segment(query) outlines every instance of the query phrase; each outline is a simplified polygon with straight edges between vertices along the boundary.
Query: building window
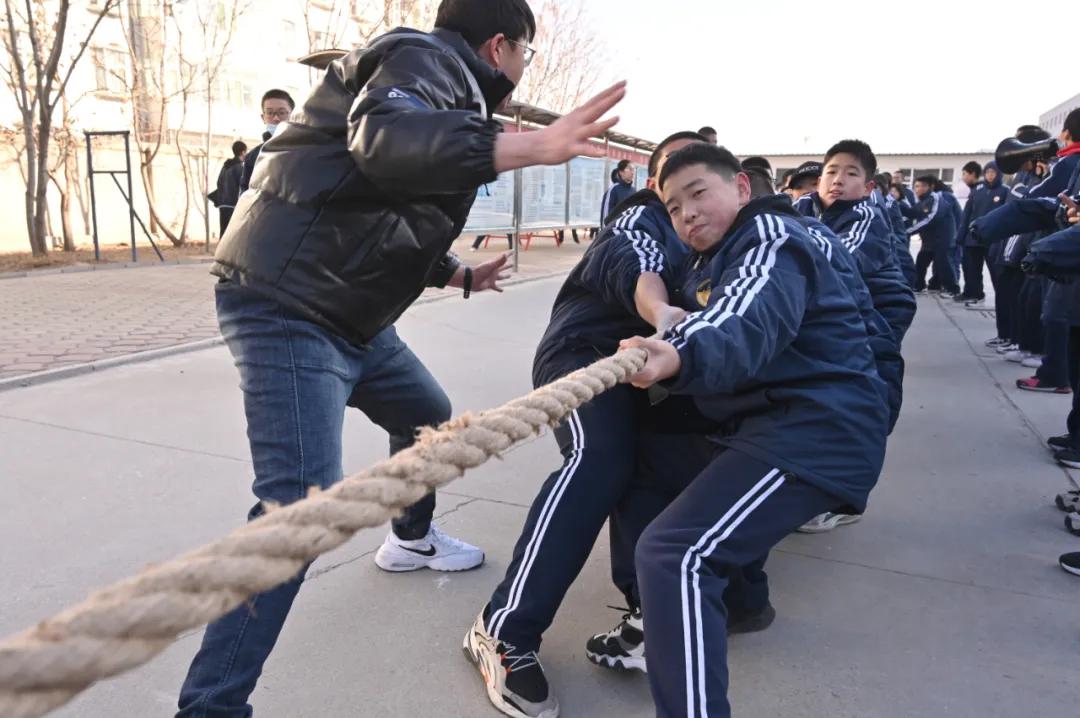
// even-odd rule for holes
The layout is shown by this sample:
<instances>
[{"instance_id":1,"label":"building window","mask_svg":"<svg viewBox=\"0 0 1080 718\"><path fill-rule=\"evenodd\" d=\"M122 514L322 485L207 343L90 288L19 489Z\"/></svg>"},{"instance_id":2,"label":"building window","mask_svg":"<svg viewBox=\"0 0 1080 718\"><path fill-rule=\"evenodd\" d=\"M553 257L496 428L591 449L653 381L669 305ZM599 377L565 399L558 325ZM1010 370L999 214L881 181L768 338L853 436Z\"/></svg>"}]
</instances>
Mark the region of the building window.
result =
<instances>
[{"instance_id":1,"label":"building window","mask_svg":"<svg viewBox=\"0 0 1080 718\"><path fill-rule=\"evenodd\" d=\"M112 48L92 48L91 53L95 74L95 90L115 94L124 94L127 90L127 56L125 52Z\"/></svg>"}]
</instances>

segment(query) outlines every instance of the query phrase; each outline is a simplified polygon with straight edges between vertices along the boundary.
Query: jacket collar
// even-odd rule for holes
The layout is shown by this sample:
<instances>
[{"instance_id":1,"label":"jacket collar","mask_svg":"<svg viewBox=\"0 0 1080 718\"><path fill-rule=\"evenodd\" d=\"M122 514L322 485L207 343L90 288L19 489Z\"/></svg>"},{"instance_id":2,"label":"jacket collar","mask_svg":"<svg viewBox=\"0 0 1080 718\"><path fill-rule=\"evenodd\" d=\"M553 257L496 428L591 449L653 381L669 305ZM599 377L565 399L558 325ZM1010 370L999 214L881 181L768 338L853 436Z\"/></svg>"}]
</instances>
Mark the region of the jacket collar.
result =
<instances>
[{"instance_id":1,"label":"jacket collar","mask_svg":"<svg viewBox=\"0 0 1080 718\"><path fill-rule=\"evenodd\" d=\"M441 28L435 28L430 34L437 39L452 49L459 55L475 78L487 104L489 115L494 113L496 108L513 92L515 86L505 74L497 70L482 60L473 48L469 45L461 34L453 31Z\"/></svg>"}]
</instances>

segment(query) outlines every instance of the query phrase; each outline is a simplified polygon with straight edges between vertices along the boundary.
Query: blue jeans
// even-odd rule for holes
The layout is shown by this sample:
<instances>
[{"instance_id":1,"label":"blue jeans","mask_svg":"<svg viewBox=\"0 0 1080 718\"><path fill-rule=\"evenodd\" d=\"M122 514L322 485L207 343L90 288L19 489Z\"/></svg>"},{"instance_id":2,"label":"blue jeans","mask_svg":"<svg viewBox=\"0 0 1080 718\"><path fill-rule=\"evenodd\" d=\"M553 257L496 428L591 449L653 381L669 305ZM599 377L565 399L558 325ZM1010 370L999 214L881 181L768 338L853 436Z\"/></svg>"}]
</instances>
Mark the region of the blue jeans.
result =
<instances>
[{"instance_id":1,"label":"blue jeans","mask_svg":"<svg viewBox=\"0 0 1080 718\"><path fill-rule=\"evenodd\" d=\"M366 348L356 347L328 330L289 312L279 304L226 281L216 287L217 314L222 333L240 372L255 478L253 490L260 502L249 512L249 520L261 515L264 500L284 505L305 497L311 487L325 488L342 480L342 430L346 407L356 407L389 433L391 454L412 445L417 427L437 424L450 418L450 403L442 388L391 327L378 334ZM247 718L253 714L247 700L276 641L305 574L303 570L295 579L260 595L209 625L181 690L178 718ZM432 493L393 522L394 533L404 539L422 538L428 531L436 502Z\"/></svg>"}]
</instances>

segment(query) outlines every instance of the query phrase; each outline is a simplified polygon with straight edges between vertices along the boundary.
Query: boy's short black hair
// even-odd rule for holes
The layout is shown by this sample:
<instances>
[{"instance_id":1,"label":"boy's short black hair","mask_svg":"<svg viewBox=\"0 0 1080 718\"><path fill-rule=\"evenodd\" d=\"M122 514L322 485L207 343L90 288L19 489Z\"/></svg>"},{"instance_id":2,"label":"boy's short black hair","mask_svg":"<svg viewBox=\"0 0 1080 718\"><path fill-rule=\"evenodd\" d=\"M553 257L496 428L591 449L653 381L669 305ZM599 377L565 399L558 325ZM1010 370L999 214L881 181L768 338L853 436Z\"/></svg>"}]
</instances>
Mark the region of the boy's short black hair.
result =
<instances>
[{"instance_id":1,"label":"boy's short black hair","mask_svg":"<svg viewBox=\"0 0 1080 718\"><path fill-rule=\"evenodd\" d=\"M434 27L456 32L462 35L468 44L474 48L478 48L497 34L502 34L511 39L531 42L535 37L537 27L535 17L526 0L442 0L439 6Z\"/></svg>"},{"instance_id":2,"label":"boy's short black hair","mask_svg":"<svg viewBox=\"0 0 1080 718\"><path fill-rule=\"evenodd\" d=\"M711 126L704 126L698 130L698 135L718 135L717 131Z\"/></svg>"},{"instance_id":3,"label":"boy's short black hair","mask_svg":"<svg viewBox=\"0 0 1080 718\"><path fill-rule=\"evenodd\" d=\"M968 173L973 174L978 177L982 175L982 167L978 162L974 161L969 161L963 166L962 171Z\"/></svg>"},{"instance_id":4,"label":"boy's short black hair","mask_svg":"<svg viewBox=\"0 0 1080 718\"><path fill-rule=\"evenodd\" d=\"M742 160L742 167L746 170L753 168L761 168L771 175L772 169L771 163L765 158L760 156L752 156Z\"/></svg>"},{"instance_id":5,"label":"boy's short black hair","mask_svg":"<svg viewBox=\"0 0 1080 718\"><path fill-rule=\"evenodd\" d=\"M670 135L660 142L650 157L648 165L648 178L655 178L657 173L657 168L665 150L668 146L674 142L682 140L692 140L703 143L708 143L707 139L701 132L681 131Z\"/></svg>"},{"instance_id":6,"label":"boy's short black hair","mask_svg":"<svg viewBox=\"0 0 1080 718\"><path fill-rule=\"evenodd\" d=\"M791 177L796 173L796 169L792 168L789 168L782 173L779 183L779 187L782 189L788 188Z\"/></svg>"},{"instance_id":7,"label":"boy's short black hair","mask_svg":"<svg viewBox=\"0 0 1080 718\"><path fill-rule=\"evenodd\" d=\"M916 183L924 183L933 188L937 185L938 178L932 175L921 175L923 176L916 177L914 181Z\"/></svg>"},{"instance_id":8,"label":"boy's short black hair","mask_svg":"<svg viewBox=\"0 0 1080 718\"><path fill-rule=\"evenodd\" d=\"M268 99L275 99L284 100L288 105L291 110L295 109L295 102L289 93L280 89L271 89L264 93L260 102L260 109Z\"/></svg>"},{"instance_id":9,"label":"boy's short black hair","mask_svg":"<svg viewBox=\"0 0 1080 718\"><path fill-rule=\"evenodd\" d=\"M240 155L247 151L247 146L243 141L237 141L232 144L231 149L233 156L238 158Z\"/></svg>"},{"instance_id":10,"label":"boy's short black hair","mask_svg":"<svg viewBox=\"0 0 1080 718\"><path fill-rule=\"evenodd\" d=\"M877 173L873 179L877 187L883 194L887 193L889 187L892 183L891 175L887 173Z\"/></svg>"},{"instance_id":11,"label":"boy's short black hair","mask_svg":"<svg viewBox=\"0 0 1080 718\"><path fill-rule=\"evenodd\" d=\"M877 174L877 164L876 157L868 144L862 141L854 139L845 139L832 146L825 155L823 163L827 165L832 158L839 154L849 154L855 156L863 170L868 181Z\"/></svg>"},{"instance_id":12,"label":"boy's short black hair","mask_svg":"<svg viewBox=\"0 0 1080 718\"><path fill-rule=\"evenodd\" d=\"M667 179L673 174L688 167L699 165L704 165L709 171L719 175L730 181L743 171L741 162L724 146L698 143L686 146L670 156L661 173L657 184L662 188Z\"/></svg>"},{"instance_id":13,"label":"boy's short black hair","mask_svg":"<svg viewBox=\"0 0 1080 718\"><path fill-rule=\"evenodd\" d=\"M760 197L773 196L776 192L773 186L771 177L766 171L759 167L752 167L746 168L744 164L744 171L750 180L751 198L756 199Z\"/></svg>"},{"instance_id":14,"label":"boy's short black hair","mask_svg":"<svg viewBox=\"0 0 1080 718\"><path fill-rule=\"evenodd\" d=\"M618 162L616 169L619 172L621 172L631 165L631 161L627 159L623 159Z\"/></svg>"},{"instance_id":15,"label":"boy's short black hair","mask_svg":"<svg viewBox=\"0 0 1080 718\"><path fill-rule=\"evenodd\" d=\"M1074 142L1080 142L1080 106L1070 111L1066 118L1063 126L1063 130L1068 131Z\"/></svg>"}]
</instances>

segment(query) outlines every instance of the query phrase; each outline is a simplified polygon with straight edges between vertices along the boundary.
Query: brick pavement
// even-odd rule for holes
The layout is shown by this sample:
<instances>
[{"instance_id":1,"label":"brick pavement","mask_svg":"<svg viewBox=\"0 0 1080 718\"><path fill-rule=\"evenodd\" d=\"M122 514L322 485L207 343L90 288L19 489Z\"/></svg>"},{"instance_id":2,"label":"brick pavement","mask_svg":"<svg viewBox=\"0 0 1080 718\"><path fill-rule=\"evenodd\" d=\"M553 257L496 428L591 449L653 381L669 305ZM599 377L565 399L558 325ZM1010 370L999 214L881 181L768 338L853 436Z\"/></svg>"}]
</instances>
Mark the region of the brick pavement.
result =
<instances>
[{"instance_id":1,"label":"brick pavement","mask_svg":"<svg viewBox=\"0 0 1080 718\"><path fill-rule=\"evenodd\" d=\"M212 298L213 279L205 263L55 274L44 274L0 280L0 381L155 350L159 350L219 337ZM568 244L556 249L551 239L537 238L529 251L521 253L521 268L513 282L568 271L582 254L585 245ZM469 241L461 240L455 248L471 264L496 256L500 247L504 247L501 237L490 242L491 248L468 252ZM458 290L428 290L423 299L431 300L456 294Z\"/></svg>"}]
</instances>

